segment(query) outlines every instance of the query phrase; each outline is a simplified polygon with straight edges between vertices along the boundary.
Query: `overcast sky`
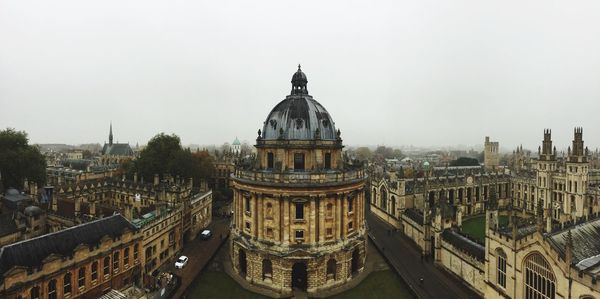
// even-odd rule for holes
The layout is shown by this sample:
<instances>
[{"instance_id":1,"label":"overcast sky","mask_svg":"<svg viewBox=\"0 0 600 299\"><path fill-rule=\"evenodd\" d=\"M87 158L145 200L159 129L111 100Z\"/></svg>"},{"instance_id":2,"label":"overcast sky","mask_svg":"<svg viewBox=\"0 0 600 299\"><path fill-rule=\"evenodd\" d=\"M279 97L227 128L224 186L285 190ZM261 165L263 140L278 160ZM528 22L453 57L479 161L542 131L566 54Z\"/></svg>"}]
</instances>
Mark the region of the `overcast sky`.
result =
<instances>
[{"instance_id":1,"label":"overcast sky","mask_svg":"<svg viewBox=\"0 0 600 299\"><path fill-rule=\"evenodd\" d=\"M150 1L146 0L48 1L2 0L0 6L0 128L12 127L29 132L32 143L105 143L111 119L116 141L143 144L158 132L177 133L185 144L221 144L237 137L253 142L269 111L291 91L290 79L299 62L307 75L309 92L330 112L347 145L435 145L482 144L486 134L510 150L518 144L534 149L541 143L544 128L552 128L555 143L559 149L570 145L574 126L584 126L584 139L590 148L600 148L600 1L456 1L321 1Z\"/></svg>"}]
</instances>

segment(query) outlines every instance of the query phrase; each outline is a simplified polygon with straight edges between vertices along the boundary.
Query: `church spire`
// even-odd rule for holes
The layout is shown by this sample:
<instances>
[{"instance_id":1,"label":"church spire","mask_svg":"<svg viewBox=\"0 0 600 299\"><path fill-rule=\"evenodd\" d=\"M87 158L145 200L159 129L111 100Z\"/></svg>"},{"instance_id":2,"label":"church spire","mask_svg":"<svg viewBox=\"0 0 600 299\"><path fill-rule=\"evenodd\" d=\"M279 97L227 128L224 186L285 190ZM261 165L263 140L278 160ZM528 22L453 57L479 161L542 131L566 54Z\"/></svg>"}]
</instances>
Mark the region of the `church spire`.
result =
<instances>
[{"instance_id":1,"label":"church spire","mask_svg":"<svg viewBox=\"0 0 600 299\"><path fill-rule=\"evenodd\" d=\"M109 146L112 146L113 142L113 138L112 125L112 120L110 124L109 137Z\"/></svg>"}]
</instances>

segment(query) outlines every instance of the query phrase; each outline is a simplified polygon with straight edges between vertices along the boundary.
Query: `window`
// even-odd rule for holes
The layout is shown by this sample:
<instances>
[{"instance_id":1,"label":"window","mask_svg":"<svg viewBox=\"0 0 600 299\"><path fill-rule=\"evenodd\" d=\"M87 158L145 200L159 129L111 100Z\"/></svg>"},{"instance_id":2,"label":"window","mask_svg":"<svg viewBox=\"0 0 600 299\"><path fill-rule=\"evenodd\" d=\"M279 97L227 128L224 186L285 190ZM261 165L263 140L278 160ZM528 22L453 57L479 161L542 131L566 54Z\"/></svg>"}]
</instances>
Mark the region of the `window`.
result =
<instances>
[{"instance_id":1,"label":"window","mask_svg":"<svg viewBox=\"0 0 600 299\"><path fill-rule=\"evenodd\" d=\"M328 203L326 207L326 217L333 217L333 205L332 203Z\"/></svg>"},{"instance_id":2,"label":"window","mask_svg":"<svg viewBox=\"0 0 600 299\"><path fill-rule=\"evenodd\" d=\"M347 201L348 205L348 213L354 212L353 211L353 198L349 197L348 197Z\"/></svg>"},{"instance_id":3,"label":"window","mask_svg":"<svg viewBox=\"0 0 600 299\"><path fill-rule=\"evenodd\" d=\"M110 257L108 256L104 258L103 265L103 274L105 275L109 275L110 271Z\"/></svg>"},{"instance_id":4,"label":"window","mask_svg":"<svg viewBox=\"0 0 600 299\"><path fill-rule=\"evenodd\" d=\"M497 284L503 288L506 288L506 255L501 249L497 249L496 251L497 259Z\"/></svg>"},{"instance_id":5,"label":"window","mask_svg":"<svg viewBox=\"0 0 600 299\"><path fill-rule=\"evenodd\" d=\"M124 266L127 267L129 266L129 249L128 247L124 249L124 258L123 256L124 262Z\"/></svg>"},{"instance_id":6,"label":"window","mask_svg":"<svg viewBox=\"0 0 600 299\"><path fill-rule=\"evenodd\" d=\"M353 223L351 220L348 224L348 231L352 231L353 229Z\"/></svg>"},{"instance_id":7,"label":"window","mask_svg":"<svg viewBox=\"0 0 600 299\"><path fill-rule=\"evenodd\" d=\"M336 260L334 259L329 259L327 263L327 268L326 277L328 281L331 280L335 280L336 278L336 267L337 269Z\"/></svg>"},{"instance_id":8,"label":"window","mask_svg":"<svg viewBox=\"0 0 600 299\"><path fill-rule=\"evenodd\" d=\"M326 228L326 236L330 238L331 236L332 238L332 232L333 232L332 228Z\"/></svg>"},{"instance_id":9,"label":"window","mask_svg":"<svg viewBox=\"0 0 600 299\"><path fill-rule=\"evenodd\" d=\"M262 272L263 280L271 280L272 278L272 263L270 260L266 259L265 258L262 262Z\"/></svg>"},{"instance_id":10,"label":"window","mask_svg":"<svg viewBox=\"0 0 600 299\"><path fill-rule=\"evenodd\" d=\"M265 218L268 219L273 219L273 207L271 203L267 203L266 206L266 213Z\"/></svg>"},{"instance_id":11,"label":"window","mask_svg":"<svg viewBox=\"0 0 600 299\"><path fill-rule=\"evenodd\" d=\"M270 153L267 153L267 169L273 169L274 167L274 154L272 152L268 152Z\"/></svg>"},{"instance_id":12,"label":"window","mask_svg":"<svg viewBox=\"0 0 600 299\"><path fill-rule=\"evenodd\" d=\"M30 298L33 299L39 299L40 297L40 287L36 286L30 290Z\"/></svg>"},{"instance_id":13,"label":"window","mask_svg":"<svg viewBox=\"0 0 600 299\"><path fill-rule=\"evenodd\" d=\"M325 167L323 168L327 169L331 169L331 153L325 153L325 162L324 160Z\"/></svg>"},{"instance_id":14,"label":"window","mask_svg":"<svg viewBox=\"0 0 600 299\"><path fill-rule=\"evenodd\" d=\"M63 293L65 296L71 293L72 290L71 285L71 278L72 280L71 273L69 272L65 274L63 278Z\"/></svg>"},{"instance_id":15,"label":"window","mask_svg":"<svg viewBox=\"0 0 600 299\"><path fill-rule=\"evenodd\" d=\"M250 197L245 197L245 209L246 213L250 213L251 209L251 204Z\"/></svg>"},{"instance_id":16,"label":"window","mask_svg":"<svg viewBox=\"0 0 600 299\"><path fill-rule=\"evenodd\" d=\"M245 224L246 230L250 231L251 230L251 226L250 222L246 222L246 226Z\"/></svg>"},{"instance_id":17,"label":"window","mask_svg":"<svg viewBox=\"0 0 600 299\"><path fill-rule=\"evenodd\" d=\"M272 239L273 237L273 229L269 227L267 229L266 227L266 232L267 238L268 238Z\"/></svg>"},{"instance_id":18,"label":"window","mask_svg":"<svg viewBox=\"0 0 600 299\"><path fill-rule=\"evenodd\" d=\"M139 243L135 243L134 245L133 256L134 261L136 261L138 259Z\"/></svg>"},{"instance_id":19,"label":"window","mask_svg":"<svg viewBox=\"0 0 600 299\"><path fill-rule=\"evenodd\" d=\"M113 255L113 271L118 272L119 268L119 251L115 251Z\"/></svg>"},{"instance_id":20,"label":"window","mask_svg":"<svg viewBox=\"0 0 600 299\"><path fill-rule=\"evenodd\" d=\"M92 281L96 281L98 276L97 272L98 270L98 262L96 261L92 263L91 270L91 277Z\"/></svg>"},{"instance_id":21,"label":"window","mask_svg":"<svg viewBox=\"0 0 600 299\"><path fill-rule=\"evenodd\" d=\"M295 153L294 156L294 170L299 171L304 170L305 166L304 155L303 153Z\"/></svg>"},{"instance_id":22,"label":"window","mask_svg":"<svg viewBox=\"0 0 600 299\"><path fill-rule=\"evenodd\" d=\"M78 287L80 288L85 286L85 273L86 275L85 267L81 267L79 270L78 275Z\"/></svg>"},{"instance_id":23,"label":"window","mask_svg":"<svg viewBox=\"0 0 600 299\"><path fill-rule=\"evenodd\" d=\"M298 240L303 240L304 238L304 231L302 230L296 230L295 233L295 239Z\"/></svg>"},{"instance_id":24,"label":"window","mask_svg":"<svg viewBox=\"0 0 600 299\"><path fill-rule=\"evenodd\" d=\"M298 220L303 220L304 218L304 204L302 203L296 203L295 206L295 219Z\"/></svg>"},{"instance_id":25,"label":"window","mask_svg":"<svg viewBox=\"0 0 600 299\"><path fill-rule=\"evenodd\" d=\"M52 279L48 284L48 298L51 299L57 299L57 281L56 279Z\"/></svg>"},{"instance_id":26,"label":"window","mask_svg":"<svg viewBox=\"0 0 600 299\"><path fill-rule=\"evenodd\" d=\"M534 253L525 259L525 283L524 287L525 295L525 299L555 299L555 289L556 283L553 272L544 257L538 253Z\"/></svg>"}]
</instances>

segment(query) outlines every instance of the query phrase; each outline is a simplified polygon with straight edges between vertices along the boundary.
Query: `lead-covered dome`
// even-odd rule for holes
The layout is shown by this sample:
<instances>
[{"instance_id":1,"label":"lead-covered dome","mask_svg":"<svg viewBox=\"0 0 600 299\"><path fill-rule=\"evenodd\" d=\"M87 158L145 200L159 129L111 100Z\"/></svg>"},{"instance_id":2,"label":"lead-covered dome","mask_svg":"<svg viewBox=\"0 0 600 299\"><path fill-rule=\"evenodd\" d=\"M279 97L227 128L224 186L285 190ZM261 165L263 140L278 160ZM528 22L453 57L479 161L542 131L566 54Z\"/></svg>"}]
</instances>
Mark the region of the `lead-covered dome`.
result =
<instances>
[{"instance_id":1,"label":"lead-covered dome","mask_svg":"<svg viewBox=\"0 0 600 299\"><path fill-rule=\"evenodd\" d=\"M315 139L330 140L334 140L338 138L334 123L331 117L325 108L308 94L306 85L308 81L305 74L301 70L299 65L298 70L292 77L292 92L282 101L275 106L269 114L264 124L262 136L263 140L274 140L278 139L291 140L311 140Z\"/></svg>"}]
</instances>

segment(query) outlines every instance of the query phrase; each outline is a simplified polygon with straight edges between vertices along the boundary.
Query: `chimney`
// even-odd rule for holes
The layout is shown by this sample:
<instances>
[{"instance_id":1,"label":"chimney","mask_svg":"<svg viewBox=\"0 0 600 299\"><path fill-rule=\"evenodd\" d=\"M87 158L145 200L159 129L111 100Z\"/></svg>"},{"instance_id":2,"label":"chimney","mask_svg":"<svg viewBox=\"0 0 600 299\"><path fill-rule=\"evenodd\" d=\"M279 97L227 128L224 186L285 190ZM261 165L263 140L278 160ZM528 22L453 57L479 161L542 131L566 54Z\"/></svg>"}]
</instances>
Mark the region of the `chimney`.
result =
<instances>
[{"instance_id":1,"label":"chimney","mask_svg":"<svg viewBox=\"0 0 600 299\"><path fill-rule=\"evenodd\" d=\"M159 185L159 176L160 175L156 174L154 176L154 185Z\"/></svg>"}]
</instances>

